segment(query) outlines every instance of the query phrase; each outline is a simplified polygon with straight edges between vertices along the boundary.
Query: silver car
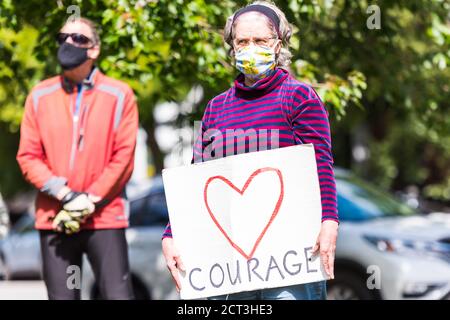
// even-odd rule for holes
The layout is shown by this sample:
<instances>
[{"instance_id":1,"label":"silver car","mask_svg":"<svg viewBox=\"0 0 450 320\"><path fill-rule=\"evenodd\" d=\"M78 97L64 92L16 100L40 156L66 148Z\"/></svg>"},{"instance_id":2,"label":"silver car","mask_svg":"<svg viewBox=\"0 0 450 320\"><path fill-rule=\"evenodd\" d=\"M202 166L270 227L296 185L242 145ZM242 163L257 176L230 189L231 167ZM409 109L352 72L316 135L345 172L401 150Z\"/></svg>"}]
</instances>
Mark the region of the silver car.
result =
<instances>
[{"instance_id":1,"label":"silver car","mask_svg":"<svg viewBox=\"0 0 450 320\"><path fill-rule=\"evenodd\" d=\"M163 232L168 221L168 215L166 202L163 185L161 177L153 178L151 184L147 187L142 188L138 191L133 191L132 199L130 202L130 228L127 229L126 236L129 247L129 256L133 287L136 299L152 299L157 300L174 299L178 299L178 295L168 272L161 249L161 241ZM101 299L95 280L94 276L86 258L82 266L88 266L84 269L83 276L82 299Z\"/></svg>"},{"instance_id":2,"label":"silver car","mask_svg":"<svg viewBox=\"0 0 450 320\"><path fill-rule=\"evenodd\" d=\"M134 293L137 299L177 299L178 295L173 285L161 251L161 240L163 232L168 220L167 207L161 178L157 177L148 183L137 186L129 185L126 190L130 193L130 227L126 232L127 241L129 245L129 255ZM42 271L39 235L34 228L34 218L30 215L25 215L16 223L7 237L0 241L0 269L4 269L3 273L6 280L24 279L33 280L42 279ZM82 299L101 299L93 274L87 259L83 260Z\"/></svg>"},{"instance_id":3,"label":"silver car","mask_svg":"<svg viewBox=\"0 0 450 320\"><path fill-rule=\"evenodd\" d=\"M346 171L335 169L338 194L338 204L340 219L339 235L336 247L335 279L328 284L328 299L450 299L450 213L433 213L426 215L419 213L392 197Z\"/></svg>"},{"instance_id":4,"label":"silver car","mask_svg":"<svg viewBox=\"0 0 450 320\"><path fill-rule=\"evenodd\" d=\"M341 221L336 252L335 273L335 280L328 282L328 299L448 299L450 291L450 214L436 213L426 215L418 213L390 195L359 179L347 171L335 169L336 176L339 212ZM157 178L149 185L133 191L131 202L130 228L126 231L129 245L129 256L135 295L138 299L179 299L161 253L161 238L167 219L167 211L162 181ZM15 278L19 275L40 276L41 265L38 233L33 230L33 219L25 218L16 225L0 247L0 255L5 263L9 278ZM82 297L86 299L101 299L89 264L85 260L84 267Z\"/></svg>"}]
</instances>

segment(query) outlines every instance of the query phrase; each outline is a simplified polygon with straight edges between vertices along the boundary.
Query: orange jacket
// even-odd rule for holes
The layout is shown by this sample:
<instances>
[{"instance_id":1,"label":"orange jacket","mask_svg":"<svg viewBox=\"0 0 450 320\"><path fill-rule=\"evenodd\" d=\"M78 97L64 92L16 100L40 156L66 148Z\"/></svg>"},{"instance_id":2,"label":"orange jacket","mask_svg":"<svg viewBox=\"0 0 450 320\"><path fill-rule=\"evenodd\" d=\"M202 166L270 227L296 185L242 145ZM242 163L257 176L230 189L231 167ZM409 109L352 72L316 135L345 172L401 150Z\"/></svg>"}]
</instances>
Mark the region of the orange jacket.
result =
<instances>
[{"instance_id":1,"label":"orange jacket","mask_svg":"<svg viewBox=\"0 0 450 320\"><path fill-rule=\"evenodd\" d=\"M101 197L107 204L95 212L81 228L86 229L98 229L123 228L128 226L128 205L124 192L124 188L133 171L135 145L138 128L138 109L132 89L123 82L107 77L95 68L89 78L84 81L79 96L77 86L72 85L61 75L43 81L33 88L26 101L24 115L21 126L21 134L17 160L26 180L40 190L36 200L36 229L51 229L51 220L61 208L61 204L54 197L65 184L74 191L87 192ZM75 106L79 106L78 117L74 115Z\"/></svg>"}]
</instances>

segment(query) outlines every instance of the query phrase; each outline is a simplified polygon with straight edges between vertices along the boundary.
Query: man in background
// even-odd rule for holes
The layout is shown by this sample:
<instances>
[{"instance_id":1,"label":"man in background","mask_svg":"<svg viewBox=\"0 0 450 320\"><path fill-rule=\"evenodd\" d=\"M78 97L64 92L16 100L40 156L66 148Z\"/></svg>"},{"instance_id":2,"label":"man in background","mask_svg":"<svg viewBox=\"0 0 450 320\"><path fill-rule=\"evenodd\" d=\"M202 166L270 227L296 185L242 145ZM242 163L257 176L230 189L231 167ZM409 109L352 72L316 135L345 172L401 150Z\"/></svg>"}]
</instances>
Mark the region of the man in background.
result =
<instances>
[{"instance_id":1,"label":"man in background","mask_svg":"<svg viewBox=\"0 0 450 320\"><path fill-rule=\"evenodd\" d=\"M128 226L128 206L124 188L132 173L138 123L138 110L133 92L129 86L122 82L105 76L94 64L100 53L100 38L93 22L82 17L67 21L57 35L58 49L57 57L63 71L61 75L43 81L33 88L26 101L17 160L26 180L39 190L36 202L36 227L40 233L44 280L47 287L49 299L80 299L80 288L68 285L68 278L73 270L81 269L82 257L85 252L92 266L102 299L132 299L133 295L129 270L128 253L125 230Z\"/></svg>"}]
</instances>

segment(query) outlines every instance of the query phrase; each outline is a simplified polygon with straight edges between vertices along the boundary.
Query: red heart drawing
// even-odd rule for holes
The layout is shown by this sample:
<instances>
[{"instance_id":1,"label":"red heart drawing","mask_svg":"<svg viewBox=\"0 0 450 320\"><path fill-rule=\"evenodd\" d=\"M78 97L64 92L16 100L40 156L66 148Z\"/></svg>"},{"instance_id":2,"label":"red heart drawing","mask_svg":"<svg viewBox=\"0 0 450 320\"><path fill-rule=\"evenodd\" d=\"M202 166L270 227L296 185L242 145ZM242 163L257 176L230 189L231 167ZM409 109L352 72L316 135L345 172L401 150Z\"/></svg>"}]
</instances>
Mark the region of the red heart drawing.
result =
<instances>
[{"instance_id":1,"label":"red heart drawing","mask_svg":"<svg viewBox=\"0 0 450 320\"><path fill-rule=\"evenodd\" d=\"M278 213L284 196L284 186L282 174L279 169L268 167L258 169L251 174L245 183L242 189L237 188L235 185L226 178L220 175L211 177L206 181L204 189L204 201L209 214L215 224L231 245L236 250L244 257L248 260L251 259L255 252L262 239ZM211 210L208 201L208 197L207 193L209 184L214 180L217 179L221 180L242 196L243 195L255 176L259 174L268 171L272 171L277 173L280 183L280 194L269 220L258 237L253 246L252 250L250 254L246 254L230 237L217 220L215 216Z\"/></svg>"}]
</instances>

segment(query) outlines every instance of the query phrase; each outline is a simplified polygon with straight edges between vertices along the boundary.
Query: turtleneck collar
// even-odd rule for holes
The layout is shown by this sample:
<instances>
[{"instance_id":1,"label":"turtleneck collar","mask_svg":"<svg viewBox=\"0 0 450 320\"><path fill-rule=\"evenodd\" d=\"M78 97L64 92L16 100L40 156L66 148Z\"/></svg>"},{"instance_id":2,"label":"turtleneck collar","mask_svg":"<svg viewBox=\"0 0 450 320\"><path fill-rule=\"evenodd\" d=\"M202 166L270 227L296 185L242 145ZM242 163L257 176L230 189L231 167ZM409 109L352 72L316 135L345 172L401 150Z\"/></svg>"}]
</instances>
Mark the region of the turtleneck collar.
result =
<instances>
[{"instance_id":1,"label":"turtleneck collar","mask_svg":"<svg viewBox=\"0 0 450 320\"><path fill-rule=\"evenodd\" d=\"M263 95L271 91L275 88L287 78L289 74L286 70L280 68L276 68L272 74L256 82L251 86L245 85L245 78L244 74L240 73L234 81L234 85L237 92L246 95L250 94L259 95Z\"/></svg>"}]
</instances>

